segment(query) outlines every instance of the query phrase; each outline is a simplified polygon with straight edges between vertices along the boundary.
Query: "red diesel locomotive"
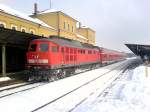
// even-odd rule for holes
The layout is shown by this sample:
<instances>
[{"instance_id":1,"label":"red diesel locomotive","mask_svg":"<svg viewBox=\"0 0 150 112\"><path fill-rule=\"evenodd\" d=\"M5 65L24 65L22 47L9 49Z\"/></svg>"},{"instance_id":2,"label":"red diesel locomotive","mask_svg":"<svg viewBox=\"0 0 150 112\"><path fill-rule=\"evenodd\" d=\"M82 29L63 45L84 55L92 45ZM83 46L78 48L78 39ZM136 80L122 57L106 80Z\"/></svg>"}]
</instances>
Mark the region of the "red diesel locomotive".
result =
<instances>
[{"instance_id":1,"label":"red diesel locomotive","mask_svg":"<svg viewBox=\"0 0 150 112\"><path fill-rule=\"evenodd\" d=\"M125 55L122 53L106 49L91 45L87 44L84 44L74 40L66 39L58 37L50 37L52 38L48 38L36 39L31 41L29 47L27 54L27 67L30 81L31 80L37 80L41 79L48 80L57 80L55 79L66 77L70 75L68 74L74 74L77 69L90 69L97 66L101 66L102 64L106 64L123 59Z\"/></svg>"}]
</instances>

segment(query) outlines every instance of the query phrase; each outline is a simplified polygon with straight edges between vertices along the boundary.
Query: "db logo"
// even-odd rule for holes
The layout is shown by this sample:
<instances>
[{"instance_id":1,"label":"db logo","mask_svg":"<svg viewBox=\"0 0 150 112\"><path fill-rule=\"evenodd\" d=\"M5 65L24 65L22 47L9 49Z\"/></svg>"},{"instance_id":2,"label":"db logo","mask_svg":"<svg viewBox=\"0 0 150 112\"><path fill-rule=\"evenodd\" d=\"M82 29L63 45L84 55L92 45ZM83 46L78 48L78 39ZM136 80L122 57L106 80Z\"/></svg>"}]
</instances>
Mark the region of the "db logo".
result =
<instances>
[{"instance_id":1,"label":"db logo","mask_svg":"<svg viewBox=\"0 0 150 112\"><path fill-rule=\"evenodd\" d=\"M39 57L39 55L33 55L31 56L35 59L38 59Z\"/></svg>"}]
</instances>

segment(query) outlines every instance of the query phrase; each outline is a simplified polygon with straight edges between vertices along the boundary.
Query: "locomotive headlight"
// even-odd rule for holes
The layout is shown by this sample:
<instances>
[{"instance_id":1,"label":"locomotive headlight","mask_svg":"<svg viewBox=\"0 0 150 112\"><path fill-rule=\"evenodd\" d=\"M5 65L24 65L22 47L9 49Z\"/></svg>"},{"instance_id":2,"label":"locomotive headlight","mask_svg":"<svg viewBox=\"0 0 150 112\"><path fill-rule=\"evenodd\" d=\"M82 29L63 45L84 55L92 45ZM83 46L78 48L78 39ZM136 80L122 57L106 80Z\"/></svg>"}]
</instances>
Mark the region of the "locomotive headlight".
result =
<instances>
[{"instance_id":1,"label":"locomotive headlight","mask_svg":"<svg viewBox=\"0 0 150 112\"><path fill-rule=\"evenodd\" d=\"M37 63L43 63L44 64L48 63L48 59L39 59L39 62Z\"/></svg>"},{"instance_id":2,"label":"locomotive headlight","mask_svg":"<svg viewBox=\"0 0 150 112\"><path fill-rule=\"evenodd\" d=\"M47 64L48 63L48 59L30 59L29 58L28 63L36 63Z\"/></svg>"}]
</instances>

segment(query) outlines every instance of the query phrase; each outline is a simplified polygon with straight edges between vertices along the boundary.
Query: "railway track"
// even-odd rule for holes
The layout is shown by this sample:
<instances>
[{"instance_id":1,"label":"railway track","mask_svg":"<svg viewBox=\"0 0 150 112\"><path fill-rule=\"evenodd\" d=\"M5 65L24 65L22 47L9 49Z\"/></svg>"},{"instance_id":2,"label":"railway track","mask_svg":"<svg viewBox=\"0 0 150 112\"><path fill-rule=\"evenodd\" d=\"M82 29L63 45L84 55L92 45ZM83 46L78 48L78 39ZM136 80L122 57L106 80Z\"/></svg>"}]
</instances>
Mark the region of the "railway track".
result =
<instances>
[{"instance_id":1,"label":"railway track","mask_svg":"<svg viewBox=\"0 0 150 112\"><path fill-rule=\"evenodd\" d=\"M4 85L8 84L6 85L11 85L6 83L11 83L16 84L14 83L18 84L16 86L14 85L13 87L13 85L6 87L3 88L5 89L1 89L0 87L0 98L3 98L8 96L13 95L17 93L19 93L29 90L42 86L51 82L37 83L39 82L30 82L22 83L22 81L17 81L13 80L4 82L3 81ZM91 70L83 70L85 71L81 71L74 74L75 75L77 75ZM6 91L7 93L8 94L1 95L2 91L3 92ZM14 89L18 89L14 92L10 92L13 91L14 91ZM28 88L25 87L27 86L28 86L30 87L26 87ZM24 89L22 88L27 88ZM97 69L96 67L95 69Z\"/></svg>"},{"instance_id":2,"label":"railway track","mask_svg":"<svg viewBox=\"0 0 150 112\"><path fill-rule=\"evenodd\" d=\"M46 103L31 111L32 112L34 112L39 111L45 107L50 105L64 98L65 97L66 97L82 88L84 88L84 87L89 85L97 80L98 80L102 77L106 75L111 73L112 72L113 72L120 67L120 65L107 72L89 81L79 86L64 94ZM128 66L128 64L121 68L119 72L115 73L118 74L122 74L120 73L125 72L125 70L129 68L133 63L130 63ZM74 107L69 110L69 112L73 111L75 107L76 108L78 106L88 98L84 98L84 99L77 103ZM116 77L112 80L116 80L118 78ZM90 93L90 95L94 94L92 93L94 92ZM111 76L110 80L112 78Z\"/></svg>"},{"instance_id":3,"label":"railway track","mask_svg":"<svg viewBox=\"0 0 150 112\"><path fill-rule=\"evenodd\" d=\"M12 80L8 81L2 82L0 84L1 84L0 93L4 92L2 91L9 91L8 94L1 95L1 93L0 95L0 98L3 98L8 96L13 95L17 93L19 93L29 90L39 87L43 85L48 84L48 82L46 83L45 81L45 83L40 85L34 83L37 83L35 82L25 82L21 80ZM80 70L75 73L76 74L74 74L70 76L76 75L90 71L92 69L87 69L85 70ZM18 89L14 92L9 92L11 91L15 91L12 89ZM24 87L26 86L30 86L31 85L31 87L28 88ZM92 70L95 69L99 69L97 68L93 68ZM22 88L26 88L27 89L22 89ZM32 86L33 85L36 84L33 87ZM11 85L12 84L14 85Z\"/></svg>"},{"instance_id":4,"label":"railway track","mask_svg":"<svg viewBox=\"0 0 150 112\"><path fill-rule=\"evenodd\" d=\"M0 90L0 99L8 96L13 95L17 93L19 93L29 90L42 86L46 84L49 84L47 83L25 83L25 84L14 87L4 89Z\"/></svg>"}]
</instances>

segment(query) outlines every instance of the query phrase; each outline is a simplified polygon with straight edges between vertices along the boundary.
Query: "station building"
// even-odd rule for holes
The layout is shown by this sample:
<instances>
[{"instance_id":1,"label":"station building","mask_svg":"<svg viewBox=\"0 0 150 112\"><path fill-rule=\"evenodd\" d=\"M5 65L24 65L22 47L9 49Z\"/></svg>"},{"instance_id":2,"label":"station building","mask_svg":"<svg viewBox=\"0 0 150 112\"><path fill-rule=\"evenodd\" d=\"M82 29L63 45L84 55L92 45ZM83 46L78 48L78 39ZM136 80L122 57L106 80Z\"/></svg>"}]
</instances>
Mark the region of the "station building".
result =
<instances>
[{"instance_id":1,"label":"station building","mask_svg":"<svg viewBox=\"0 0 150 112\"><path fill-rule=\"evenodd\" d=\"M36 18L55 28L56 30L57 28L57 36L66 38L74 40L77 40L81 42L90 44L95 45L95 31L90 28L86 27L88 28L82 27L80 24L78 29L77 26L78 21L65 13L61 11L50 9L52 10L47 10L39 12L37 9L37 4L35 4L34 13L31 17Z\"/></svg>"},{"instance_id":2,"label":"station building","mask_svg":"<svg viewBox=\"0 0 150 112\"><path fill-rule=\"evenodd\" d=\"M81 42L90 44L95 45L95 30L94 32L91 28L87 28L81 27L77 28L77 23L78 21L70 16L61 11L54 10L50 10L40 11L42 12L37 11L37 4L35 4L35 7L33 15L30 16L30 17L15 10L7 7L8 8L3 7L1 11L0 9L0 25L6 28L23 32L28 33L29 33L45 37L56 36L62 37L70 39L77 40ZM0 7L1 9L1 5Z\"/></svg>"},{"instance_id":3,"label":"station building","mask_svg":"<svg viewBox=\"0 0 150 112\"><path fill-rule=\"evenodd\" d=\"M29 16L25 14L19 12L15 10L4 5L0 4L0 47L1 45L0 54L0 71L3 75L4 73L24 69L25 65L25 54L27 50L27 46L29 41L34 38L40 38L45 37L56 36L80 41L80 42L95 45L95 31L90 28L86 27L87 28L80 26L78 29L77 25L78 21L70 16L61 11L53 10L47 10L39 12L37 9L37 4L34 5L34 12L33 14ZM8 69L6 68L10 68L10 70Z\"/></svg>"},{"instance_id":4,"label":"station building","mask_svg":"<svg viewBox=\"0 0 150 112\"><path fill-rule=\"evenodd\" d=\"M95 45L95 31L90 28L86 27L82 27L80 26L77 30L77 35L78 33L77 37L78 39L78 35L82 35L82 36L86 37L87 40L84 41L87 41L88 45L89 44Z\"/></svg>"}]
</instances>

